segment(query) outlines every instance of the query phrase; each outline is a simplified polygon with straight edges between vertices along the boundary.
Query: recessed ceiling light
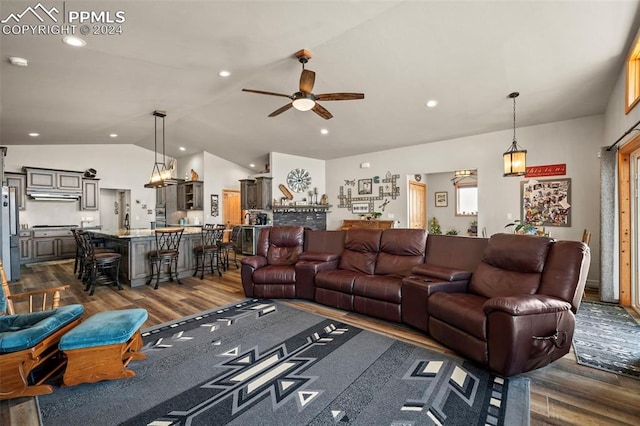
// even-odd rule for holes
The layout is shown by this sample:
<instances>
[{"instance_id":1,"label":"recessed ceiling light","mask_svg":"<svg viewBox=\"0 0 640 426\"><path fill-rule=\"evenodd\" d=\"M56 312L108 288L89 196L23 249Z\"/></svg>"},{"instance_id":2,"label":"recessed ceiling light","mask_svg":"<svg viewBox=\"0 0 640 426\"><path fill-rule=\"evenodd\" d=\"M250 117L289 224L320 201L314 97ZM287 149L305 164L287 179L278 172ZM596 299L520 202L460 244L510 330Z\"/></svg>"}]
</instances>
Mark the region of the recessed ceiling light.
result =
<instances>
[{"instance_id":1,"label":"recessed ceiling light","mask_svg":"<svg viewBox=\"0 0 640 426\"><path fill-rule=\"evenodd\" d=\"M61 40L66 44L75 47L83 47L86 45L86 41L78 37L72 36L66 36Z\"/></svg>"},{"instance_id":2,"label":"recessed ceiling light","mask_svg":"<svg viewBox=\"0 0 640 426\"><path fill-rule=\"evenodd\" d=\"M15 66L23 67L27 67L28 65L28 60L24 58L18 57L10 57L9 60L10 63Z\"/></svg>"},{"instance_id":3,"label":"recessed ceiling light","mask_svg":"<svg viewBox=\"0 0 640 426\"><path fill-rule=\"evenodd\" d=\"M438 101L433 99L427 101L426 104L427 107L432 108L438 105Z\"/></svg>"},{"instance_id":4,"label":"recessed ceiling light","mask_svg":"<svg viewBox=\"0 0 640 426\"><path fill-rule=\"evenodd\" d=\"M111 138L117 138L118 136L118 134L114 133L113 133L109 135Z\"/></svg>"},{"instance_id":5,"label":"recessed ceiling light","mask_svg":"<svg viewBox=\"0 0 640 426\"><path fill-rule=\"evenodd\" d=\"M33 137L37 137L41 135L40 134L36 132L33 132L29 133L29 136Z\"/></svg>"},{"instance_id":6,"label":"recessed ceiling light","mask_svg":"<svg viewBox=\"0 0 640 426\"><path fill-rule=\"evenodd\" d=\"M251 167L252 168L256 167L255 166L255 164L252 163L248 165Z\"/></svg>"},{"instance_id":7,"label":"recessed ceiling light","mask_svg":"<svg viewBox=\"0 0 640 426\"><path fill-rule=\"evenodd\" d=\"M231 74L231 72L227 70L222 70L217 74L221 77L229 77Z\"/></svg>"},{"instance_id":8,"label":"recessed ceiling light","mask_svg":"<svg viewBox=\"0 0 640 426\"><path fill-rule=\"evenodd\" d=\"M179 150L182 151L186 151L186 148L181 146L180 148L179 146Z\"/></svg>"},{"instance_id":9,"label":"recessed ceiling light","mask_svg":"<svg viewBox=\"0 0 640 426\"><path fill-rule=\"evenodd\" d=\"M327 135L329 133L328 129L324 129L324 128L320 130L320 133L324 135Z\"/></svg>"}]
</instances>

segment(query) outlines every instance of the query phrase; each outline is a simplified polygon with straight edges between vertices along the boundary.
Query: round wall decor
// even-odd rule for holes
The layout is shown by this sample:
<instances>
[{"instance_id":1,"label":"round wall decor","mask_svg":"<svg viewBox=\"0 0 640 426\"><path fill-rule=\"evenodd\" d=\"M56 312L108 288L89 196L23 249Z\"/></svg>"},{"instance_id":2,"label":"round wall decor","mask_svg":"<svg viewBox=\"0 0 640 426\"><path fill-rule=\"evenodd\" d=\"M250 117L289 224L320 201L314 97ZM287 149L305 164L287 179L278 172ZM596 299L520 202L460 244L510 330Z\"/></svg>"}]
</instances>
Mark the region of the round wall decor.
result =
<instances>
[{"instance_id":1,"label":"round wall decor","mask_svg":"<svg viewBox=\"0 0 640 426\"><path fill-rule=\"evenodd\" d=\"M303 192L308 188L311 182L311 177L308 171L304 169L300 169L296 168L296 169L291 170L287 176L287 186L293 191L298 193Z\"/></svg>"}]
</instances>

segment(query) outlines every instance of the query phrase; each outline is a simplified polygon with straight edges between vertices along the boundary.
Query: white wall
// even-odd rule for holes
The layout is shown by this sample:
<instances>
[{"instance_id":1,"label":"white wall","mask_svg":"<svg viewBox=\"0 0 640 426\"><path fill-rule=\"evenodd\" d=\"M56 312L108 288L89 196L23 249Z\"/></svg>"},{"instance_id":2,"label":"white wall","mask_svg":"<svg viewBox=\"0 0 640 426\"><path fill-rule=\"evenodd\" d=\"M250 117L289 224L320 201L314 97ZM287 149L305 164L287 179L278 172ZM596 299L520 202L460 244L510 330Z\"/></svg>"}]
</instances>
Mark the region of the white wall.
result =
<instances>
[{"instance_id":1,"label":"white wall","mask_svg":"<svg viewBox=\"0 0 640 426\"><path fill-rule=\"evenodd\" d=\"M440 224L442 233L444 234L451 229L457 230L459 235L466 235L468 229L471 225L471 221L477 220L477 216L456 216L456 189L451 181L455 171L447 171L449 172L428 174L426 176L425 182L427 186L427 229L428 227L428 222L432 217L436 217ZM448 195L448 202L446 207L435 207L435 192L444 192L445 190Z\"/></svg>"},{"instance_id":2,"label":"white wall","mask_svg":"<svg viewBox=\"0 0 640 426\"><path fill-rule=\"evenodd\" d=\"M325 165L325 161L311 158L273 152L270 155L270 166L272 179L272 197L279 202L283 195L279 188L280 183L286 186L287 176L293 169L299 168L308 171L311 177L311 182L309 187L305 192L297 193L291 191L293 195L293 201L302 201L303 197L310 201L308 191L318 188L318 201L320 201L321 196L326 193Z\"/></svg>"},{"instance_id":3,"label":"white wall","mask_svg":"<svg viewBox=\"0 0 640 426\"><path fill-rule=\"evenodd\" d=\"M508 222L507 213L519 218L520 202L520 178L503 178L502 154L509 146L512 139L511 130L496 132L409 147L371 153L326 161L326 177L329 203L337 205L339 187L344 184L345 179L359 179L385 175L387 171L401 175L401 183L405 181L404 177L420 173L437 173L460 169L477 169L479 206L478 229L486 227L488 235L505 231L504 227ZM572 227L547 227L553 237L560 239L580 240L584 229L599 229L599 162L597 154L603 142L603 115L516 129L519 144L528 150L527 163L531 165L567 163L567 178L572 178ZM382 219L387 219L390 213L400 221L399 227L407 227L407 186L403 183L399 198L390 202ZM337 229L344 219L358 218L346 209L334 207L328 217L328 229ZM599 248L598 235L592 235L592 259L589 280L599 280ZM371 168L360 169L361 162L370 162Z\"/></svg>"},{"instance_id":4,"label":"white wall","mask_svg":"<svg viewBox=\"0 0 640 426\"><path fill-rule=\"evenodd\" d=\"M245 179L253 172L252 170L226 160L207 152L203 152L203 166L204 174L200 173L200 178L204 183L204 211L205 223L210 223L219 224L223 223L224 208L222 194L222 189L236 190L240 190L240 179ZM219 199L219 216L215 217L211 216L211 194L217 194ZM177 161L180 165L181 158Z\"/></svg>"},{"instance_id":5,"label":"white wall","mask_svg":"<svg viewBox=\"0 0 640 426\"><path fill-rule=\"evenodd\" d=\"M131 189L131 228L148 228L155 217L155 190L144 188L144 184L148 183L153 166L154 156L153 151L133 145L106 145L9 145L5 163L6 171L22 172L22 166L81 171L91 168L96 169L101 188L124 189ZM27 199L26 211L20 213L21 222L30 226L44 224L80 225L81 216L94 216L94 224L100 224L100 211L80 211L79 202L35 201ZM144 205L154 212L149 215ZM101 210L112 206L100 205Z\"/></svg>"}]
</instances>

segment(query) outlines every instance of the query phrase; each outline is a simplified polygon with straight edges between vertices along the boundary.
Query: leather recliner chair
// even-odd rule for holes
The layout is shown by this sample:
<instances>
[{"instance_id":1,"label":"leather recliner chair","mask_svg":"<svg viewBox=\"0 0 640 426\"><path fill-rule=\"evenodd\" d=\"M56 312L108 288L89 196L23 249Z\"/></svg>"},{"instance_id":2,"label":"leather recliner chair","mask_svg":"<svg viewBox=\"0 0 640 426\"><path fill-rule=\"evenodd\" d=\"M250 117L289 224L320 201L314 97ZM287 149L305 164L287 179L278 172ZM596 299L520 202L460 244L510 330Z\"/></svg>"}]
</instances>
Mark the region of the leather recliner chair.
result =
<instances>
[{"instance_id":1,"label":"leather recliner chair","mask_svg":"<svg viewBox=\"0 0 640 426\"><path fill-rule=\"evenodd\" d=\"M243 286L246 296L250 297L271 298L296 298L296 270L295 265L303 251L304 237L304 229L300 226L282 226L284 227L263 228L259 234L256 255L241 259L242 267L241 273Z\"/></svg>"},{"instance_id":2,"label":"leather recliner chair","mask_svg":"<svg viewBox=\"0 0 640 426\"><path fill-rule=\"evenodd\" d=\"M555 241L549 238L508 234L496 234L490 238L481 262L473 274L465 292L436 292L430 295L427 302L429 332L433 338L455 351L503 376L510 376L545 366L569 352L575 326L575 314L578 310L590 263L590 252L587 245L574 241Z\"/></svg>"}]
</instances>

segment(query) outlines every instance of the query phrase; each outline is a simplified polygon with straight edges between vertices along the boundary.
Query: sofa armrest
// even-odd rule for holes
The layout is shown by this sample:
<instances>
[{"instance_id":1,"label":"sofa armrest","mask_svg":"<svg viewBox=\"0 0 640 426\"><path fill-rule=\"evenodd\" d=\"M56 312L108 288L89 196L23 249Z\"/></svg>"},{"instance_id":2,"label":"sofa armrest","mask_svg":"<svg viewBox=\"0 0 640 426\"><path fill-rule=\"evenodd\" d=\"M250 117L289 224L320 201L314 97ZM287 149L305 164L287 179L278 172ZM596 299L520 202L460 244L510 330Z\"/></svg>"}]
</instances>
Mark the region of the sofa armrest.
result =
<instances>
[{"instance_id":1,"label":"sofa armrest","mask_svg":"<svg viewBox=\"0 0 640 426\"><path fill-rule=\"evenodd\" d=\"M471 276L471 272L459 269L447 267L425 263L414 266L411 271L412 274L421 275L437 278L446 281L451 281L468 280Z\"/></svg>"},{"instance_id":2,"label":"sofa armrest","mask_svg":"<svg viewBox=\"0 0 640 426\"><path fill-rule=\"evenodd\" d=\"M303 252L299 257L299 261L314 261L327 262L339 259L341 257L337 254L326 253L312 252Z\"/></svg>"},{"instance_id":3,"label":"sofa armrest","mask_svg":"<svg viewBox=\"0 0 640 426\"><path fill-rule=\"evenodd\" d=\"M485 315L498 311L506 313L513 316L518 316L542 314L561 312L566 311L571 309L571 304L560 299L544 295L535 294L533 295L524 295L492 298L486 301L483 307Z\"/></svg>"},{"instance_id":4,"label":"sofa armrest","mask_svg":"<svg viewBox=\"0 0 640 426\"><path fill-rule=\"evenodd\" d=\"M246 257L240 260L243 265L247 265L253 268L254 270L267 265L268 263L266 257L262 256L249 256L251 257Z\"/></svg>"}]
</instances>

